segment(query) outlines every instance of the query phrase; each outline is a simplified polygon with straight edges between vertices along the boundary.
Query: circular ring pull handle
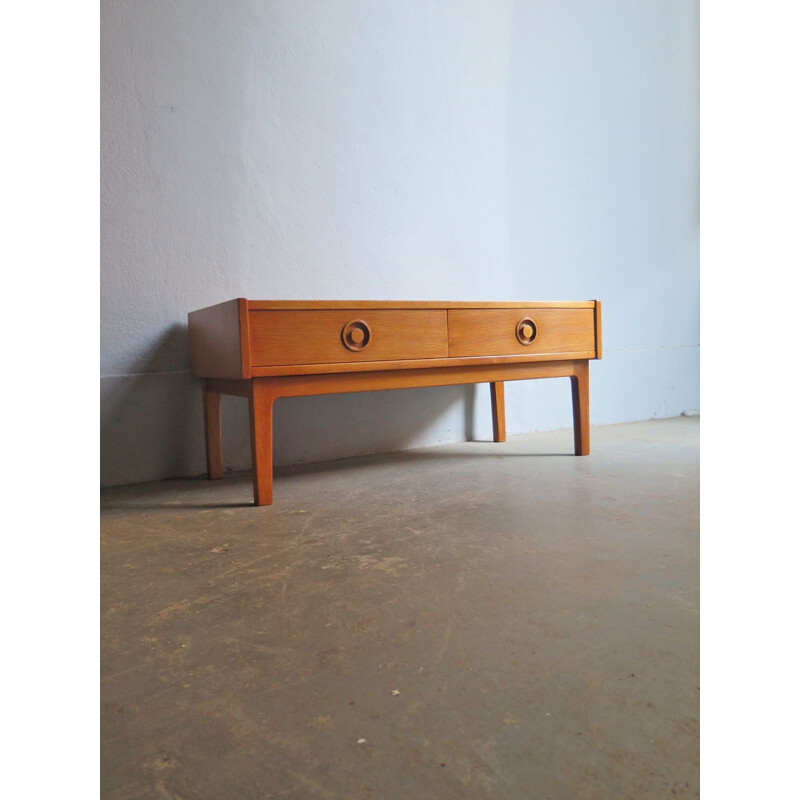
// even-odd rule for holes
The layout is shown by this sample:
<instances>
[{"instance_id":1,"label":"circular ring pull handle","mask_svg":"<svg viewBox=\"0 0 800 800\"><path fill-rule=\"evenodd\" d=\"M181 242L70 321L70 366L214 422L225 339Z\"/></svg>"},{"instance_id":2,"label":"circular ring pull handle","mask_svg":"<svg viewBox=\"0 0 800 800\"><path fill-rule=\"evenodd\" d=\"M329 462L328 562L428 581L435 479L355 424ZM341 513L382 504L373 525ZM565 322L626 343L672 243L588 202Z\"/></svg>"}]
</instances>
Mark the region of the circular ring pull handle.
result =
<instances>
[{"instance_id":1,"label":"circular ring pull handle","mask_svg":"<svg viewBox=\"0 0 800 800\"><path fill-rule=\"evenodd\" d=\"M356 319L349 322L342 328L341 334L343 343L346 348L357 353L367 347L371 340L372 335L370 327L365 321Z\"/></svg>"},{"instance_id":2,"label":"circular ring pull handle","mask_svg":"<svg viewBox=\"0 0 800 800\"><path fill-rule=\"evenodd\" d=\"M533 320L527 317L518 321L515 331L517 340L524 345L530 345L536 337L537 333L537 327Z\"/></svg>"}]
</instances>

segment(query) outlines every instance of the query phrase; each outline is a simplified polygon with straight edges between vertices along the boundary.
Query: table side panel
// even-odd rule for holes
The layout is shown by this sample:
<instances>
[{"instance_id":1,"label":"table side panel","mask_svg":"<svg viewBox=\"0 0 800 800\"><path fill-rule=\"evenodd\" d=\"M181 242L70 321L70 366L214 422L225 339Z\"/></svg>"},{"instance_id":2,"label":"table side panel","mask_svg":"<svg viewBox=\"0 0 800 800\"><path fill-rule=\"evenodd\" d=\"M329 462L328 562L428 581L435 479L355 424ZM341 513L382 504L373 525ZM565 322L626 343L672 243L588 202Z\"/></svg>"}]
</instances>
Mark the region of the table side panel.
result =
<instances>
[{"instance_id":1,"label":"table side panel","mask_svg":"<svg viewBox=\"0 0 800 800\"><path fill-rule=\"evenodd\" d=\"M601 301L597 300L595 303L595 345L596 359L602 359L602 306Z\"/></svg>"},{"instance_id":2,"label":"table side panel","mask_svg":"<svg viewBox=\"0 0 800 800\"><path fill-rule=\"evenodd\" d=\"M242 300L237 299L188 313L188 328L191 372L198 377L241 379L250 376L243 363L240 328Z\"/></svg>"}]
</instances>

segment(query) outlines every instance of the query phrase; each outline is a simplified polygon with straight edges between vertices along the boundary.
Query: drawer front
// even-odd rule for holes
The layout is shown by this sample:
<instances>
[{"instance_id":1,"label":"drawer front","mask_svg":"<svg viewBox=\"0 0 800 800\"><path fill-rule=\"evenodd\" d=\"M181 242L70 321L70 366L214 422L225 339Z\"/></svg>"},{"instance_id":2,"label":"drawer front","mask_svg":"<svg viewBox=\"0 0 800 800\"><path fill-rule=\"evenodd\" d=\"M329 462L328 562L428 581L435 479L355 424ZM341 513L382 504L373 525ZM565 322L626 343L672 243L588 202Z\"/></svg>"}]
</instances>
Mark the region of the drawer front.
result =
<instances>
[{"instance_id":1,"label":"drawer front","mask_svg":"<svg viewBox=\"0 0 800 800\"><path fill-rule=\"evenodd\" d=\"M252 366L269 366L443 358L448 355L447 310L373 310L341 309L337 310L283 310L251 311L249 317Z\"/></svg>"},{"instance_id":2,"label":"drawer front","mask_svg":"<svg viewBox=\"0 0 800 800\"><path fill-rule=\"evenodd\" d=\"M448 311L449 347L449 357L478 357L482 356L562 354L566 357L595 357L595 339L594 308L537 308L533 307L528 309L453 309Z\"/></svg>"}]
</instances>

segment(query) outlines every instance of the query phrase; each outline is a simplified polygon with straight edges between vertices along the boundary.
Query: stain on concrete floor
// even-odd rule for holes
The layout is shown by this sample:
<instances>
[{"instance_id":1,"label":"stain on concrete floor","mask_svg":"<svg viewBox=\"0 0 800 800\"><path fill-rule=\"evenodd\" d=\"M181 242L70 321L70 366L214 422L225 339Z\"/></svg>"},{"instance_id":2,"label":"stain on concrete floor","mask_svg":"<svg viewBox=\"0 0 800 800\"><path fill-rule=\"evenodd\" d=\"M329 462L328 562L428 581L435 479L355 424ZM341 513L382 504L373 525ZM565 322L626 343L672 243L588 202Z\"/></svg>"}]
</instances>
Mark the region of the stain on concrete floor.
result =
<instances>
[{"instance_id":1,"label":"stain on concrete floor","mask_svg":"<svg viewBox=\"0 0 800 800\"><path fill-rule=\"evenodd\" d=\"M681 418L593 428L593 456L571 457L571 430L516 436L505 444L474 442L284 470L276 479L274 507L252 508L249 476L179 480L105 490L102 495L102 789L104 800L294 798L579 798L699 797L699 654L698 419Z\"/></svg>"}]
</instances>

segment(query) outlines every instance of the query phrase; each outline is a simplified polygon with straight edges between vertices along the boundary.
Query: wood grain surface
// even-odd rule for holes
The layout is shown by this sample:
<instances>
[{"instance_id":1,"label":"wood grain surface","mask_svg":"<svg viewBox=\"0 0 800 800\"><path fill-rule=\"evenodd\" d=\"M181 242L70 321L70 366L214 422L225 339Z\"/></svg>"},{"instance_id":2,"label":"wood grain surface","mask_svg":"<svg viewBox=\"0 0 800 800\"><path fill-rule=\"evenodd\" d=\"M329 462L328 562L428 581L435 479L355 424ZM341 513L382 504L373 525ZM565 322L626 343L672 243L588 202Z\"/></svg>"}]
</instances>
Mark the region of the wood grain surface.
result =
<instances>
[{"instance_id":1,"label":"wood grain surface","mask_svg":"<svg viewBox=\"0 0 800 800\"><path fill-rule=\"evenodd\" d=\"M241 299L237 299L188 313L188 328L191 372L198 377L237 378L250 377L243 368L242 347L242 334L240 322Z\"/></svg>"},{"instance_id":2,"label":"wood grain surface","mask_svg":"<svg viewBox=\"0 0 800 800\"><path fill-rule=\"evenodd\" d=\"M437 309L460 308L518 308L522 309L539 308L594 308L595 301L524 301L502 302L458 301L383 301L365 300L359 301L259 300L248 300L250 310L353 309Z\"/></svg>"},{"instance_id":3,"label":"wood grain surface","mask_svg":"<svg viewBox=\"0 0 800 800\"><path fill-rule=\"evenodd\" d=\"M250 311L249 318L251 337L251 357L254 366L291 365L301 363L350 363L435 358L446 357L448 353L447 334L447 312L443 310L400 310L338 309L334 310L300 310ZM369 345L359 350L348 349L342 338L343 328L356 320L363 320L370 330Z\"/></svg>"},{"instance_id":4,"label":"wood grain surface","mask_svg":"<svg viewBox=\"0 0 800 800\"><path fill-rule=\"evenodd\" d=\"M562 356L595 351L594 308L578 309L551 308L499 309L487 308L483 309L453 309L448 311L449 357L467 357L513 355L533 356L547 354L557 354ZM530 344L523 344L517 337L517 325L523 318L532 320L536 328L536 336Z\"/></svg>"}]
</instances>

